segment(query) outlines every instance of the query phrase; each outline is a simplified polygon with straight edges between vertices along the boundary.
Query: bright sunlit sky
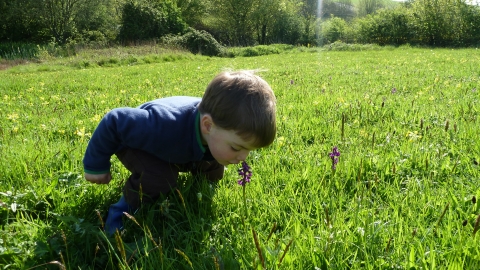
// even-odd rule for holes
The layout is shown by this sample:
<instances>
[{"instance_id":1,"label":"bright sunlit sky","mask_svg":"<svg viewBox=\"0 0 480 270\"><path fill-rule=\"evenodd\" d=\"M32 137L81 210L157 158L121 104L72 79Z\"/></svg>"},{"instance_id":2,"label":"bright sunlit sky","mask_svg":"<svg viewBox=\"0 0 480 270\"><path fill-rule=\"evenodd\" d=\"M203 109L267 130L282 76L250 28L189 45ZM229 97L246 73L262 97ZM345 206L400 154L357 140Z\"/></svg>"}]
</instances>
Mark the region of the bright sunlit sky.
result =
<instances>
[{"instance_id":1,"label":"bright sunlit sky","mask_svg":"<svg viewBox=\"0 0 480 270\"><path fill-rule=\"evenodd\" d=\"M466 2L470 4L480 6L480 0L467 0Z\"/></svg>"},{"instance_id":2,"label":"bright sunlit sky","mask_svg":"<svg viewBox=\"0 0 480 270\"><path fill-rule=\"evenodd\" d=\"M466 3L473 5L475 5L480 6L480 0L466 0ZM405 2L409 0L393 0L391 1L398 2Z\"/></svg>"}]
</instances>

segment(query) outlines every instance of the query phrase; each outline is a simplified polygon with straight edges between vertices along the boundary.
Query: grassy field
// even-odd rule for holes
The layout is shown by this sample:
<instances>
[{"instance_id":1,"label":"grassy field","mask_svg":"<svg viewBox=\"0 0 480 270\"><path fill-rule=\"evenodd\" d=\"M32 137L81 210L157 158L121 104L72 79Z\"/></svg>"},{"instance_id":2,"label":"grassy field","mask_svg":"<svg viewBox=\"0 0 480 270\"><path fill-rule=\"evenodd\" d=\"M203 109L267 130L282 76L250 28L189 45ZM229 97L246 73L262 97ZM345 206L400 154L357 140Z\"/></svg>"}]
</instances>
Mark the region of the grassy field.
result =
<instances>
[{"instance_id":1,"label":"grassy field","mask_svg":"<svg viewBox=\"0 0 480 270\"><path fill-rule=\"evenodd\" d=\"M215 58L186 55L168 55L151 63L112 61L112 65L68 65L68 59L41 64L24 65L0 71L0 269L385 269L477 269L480 264L480 248L477 233L480 223L480 143L479 103L480 95L480 53L475 49L450 50L440 49L391 48L382 50L350 52L320 51L291 52L257 57ZM277 96L278 132L275 142L268 148L253 152L247 159L253 170L252 182L243 189L237 183L237 167L229 167L223 180L215 188L204 181L196 181L187 174L180 176L181 187L167 197L129 217L125 217L126 231L109 239L101 230L103 219L109 205L117 201L128 172L113 158L113 181L107 186L92 185L83 180L81 160L90 135L105 112L120 106L135 106L152 99L174 95L201 96L208 82L223 69L263 69L260 75L270 83ZM334 170L329 154L335 146L341 154Z\"/></svg>"}]
</instances>

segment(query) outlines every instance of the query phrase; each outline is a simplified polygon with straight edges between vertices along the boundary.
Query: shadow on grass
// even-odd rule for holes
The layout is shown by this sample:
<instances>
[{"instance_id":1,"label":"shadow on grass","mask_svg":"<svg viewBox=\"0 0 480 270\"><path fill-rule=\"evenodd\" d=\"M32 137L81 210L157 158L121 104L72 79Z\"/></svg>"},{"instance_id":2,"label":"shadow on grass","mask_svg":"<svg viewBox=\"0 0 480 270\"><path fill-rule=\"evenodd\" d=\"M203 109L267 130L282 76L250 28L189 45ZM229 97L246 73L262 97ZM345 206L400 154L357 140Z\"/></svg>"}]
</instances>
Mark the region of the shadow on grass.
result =
<instances>
[{"instance_id":1,"label":"shadow on grass","mask_svg":"<svg viewBox=\"0 0 480 270\"><path fill-rule=\"evenodd\" d=\"M48 236L36 240L35 255L26 261L25 266L32 268L47 269L131 269L227 269L238 268L238 264L233 261L228 263L233 265L226 268L218 252L208 245L214 218L212 211L212 200L215 193L215 186L204 179L196 179L188 175L181 175L179 181L179 188L158 199L154 204L142 207L132 216L125 215L124 220L124 230L110 237L105 234L102 229L105 214L110 204L115 203L120 196L120 188L117 194L92 192L88 192L88 196L82 196L81 201L62 211L73 214L57 216L51 224L42 234Z\"/></svg>"}]
</instances>

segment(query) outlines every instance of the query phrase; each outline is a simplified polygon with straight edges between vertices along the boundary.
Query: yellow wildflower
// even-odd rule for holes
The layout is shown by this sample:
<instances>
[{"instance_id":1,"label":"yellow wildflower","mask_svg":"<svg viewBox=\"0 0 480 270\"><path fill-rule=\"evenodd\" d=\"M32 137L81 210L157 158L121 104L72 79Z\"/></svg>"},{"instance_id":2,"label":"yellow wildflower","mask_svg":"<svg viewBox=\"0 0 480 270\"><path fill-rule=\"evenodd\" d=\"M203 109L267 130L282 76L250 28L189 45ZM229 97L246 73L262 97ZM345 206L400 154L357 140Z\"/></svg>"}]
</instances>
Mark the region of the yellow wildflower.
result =
<instances>
[{"instance_id":1,"label":"yellow wildflower","mask_svg":"<svg viewBox=\"0 0 480 270\"><path fill-rule=\"evenodd\" d=\"M101 117L101 116L97 114L93 116L90 120L92 122L96 123L100 121Z\"/></svg>"},{"instance_id":2,"label":"yellow wildflower","mask_svg":"<svg viewBox=\"0 0 480 270\"><path fill-rule=\"evenodd\" d=\"M407 138L409 138L409 141L412 142L422 138L422 136L418 134L418 131L413 131L415 132L408 131L406 135Z\"/></svg>"},{"instance_id":3,"label":"yellow wildflower","mask_svg":"<svg viewBox=\"0 0 480 270\"><path fill-rule=\"evenodd\" d=\"M8 115L7 114L7 119L12 121L15 122L16 122L16 121L19 117L17 113L13 113Z\"/></svg>"},{"instance_id":4,"label":"yellow wildflower","mask_svg":"<svg viewBox=\"0 0 480 270\"><path fill-rule=\"evenodd\" d=\"M277 138L277 142L279 147L283 146L285 143L285 138L282 136Z\"/></svg>"}]
</instances>

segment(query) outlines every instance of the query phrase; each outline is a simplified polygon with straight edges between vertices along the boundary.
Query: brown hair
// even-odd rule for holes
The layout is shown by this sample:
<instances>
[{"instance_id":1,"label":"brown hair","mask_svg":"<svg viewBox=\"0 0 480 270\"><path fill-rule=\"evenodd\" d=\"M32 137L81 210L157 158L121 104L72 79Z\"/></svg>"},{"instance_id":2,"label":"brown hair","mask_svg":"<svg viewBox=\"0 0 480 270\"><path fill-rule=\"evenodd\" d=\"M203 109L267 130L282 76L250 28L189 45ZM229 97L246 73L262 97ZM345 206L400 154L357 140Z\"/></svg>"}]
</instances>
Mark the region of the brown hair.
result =
<instances>
[{"instance_id":1,"label":"brown hair","mask_svg":"<svg viewBox=\"0 0 480 270\"><path fill-rule=\"evenodd\" d=\"M215 125L227 130L233 130L246 141L253 139L253 145L259 148L270 145L273 141L276 134L275 97L273 91L266 81L254 74L254 71L239 71L235 72L223 72L217 75L208 85L199 106L200 113L205 114L210 114Z\"/></svg>"}]
</instances>

